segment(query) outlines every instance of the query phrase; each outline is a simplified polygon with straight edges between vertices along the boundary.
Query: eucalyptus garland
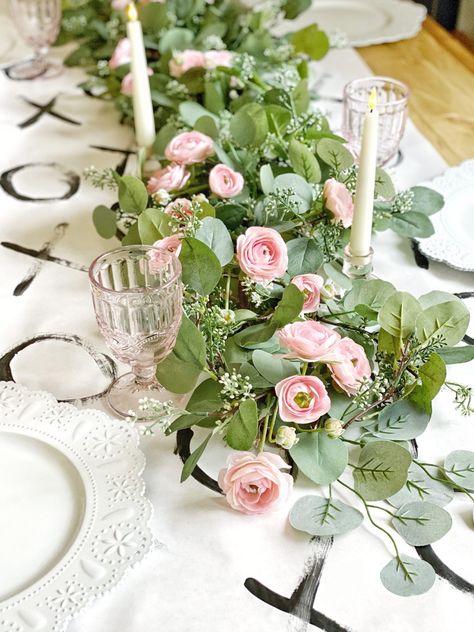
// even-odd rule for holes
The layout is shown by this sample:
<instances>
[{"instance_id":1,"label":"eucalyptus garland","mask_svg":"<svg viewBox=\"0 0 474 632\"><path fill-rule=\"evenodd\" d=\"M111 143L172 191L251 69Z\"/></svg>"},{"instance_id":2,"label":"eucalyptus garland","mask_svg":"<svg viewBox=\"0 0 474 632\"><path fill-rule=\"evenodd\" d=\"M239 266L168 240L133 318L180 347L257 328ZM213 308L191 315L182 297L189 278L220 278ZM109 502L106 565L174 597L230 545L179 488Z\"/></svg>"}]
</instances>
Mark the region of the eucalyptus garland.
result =
<instances>
[{"instance_id":1,"label":"eucalyptus garland","mask_svg":"<svg viewBox=\"0 0 474 632\"><path fill-rule=\"evenodd\" d=\"M141 5L140 15L144 28L158 135L142 178L89 168L87 175L96 186L117 188L118 198L112 208L102 205L94 209L94 223L103 238L121 237L123 244L152 244L175 253L181 260L185 311L175 347L157 369L158 380L172 393L191 394L185 410L176 410L170 402L142 401L143 416L168 434L191 428L202 438L183 466L182 481L191 476L205 450L219 439L233 450L218 479L231 507L249 514L275 509L288 499L294 481L286 471L290 459L318 488L319 494L303 496L289 513L292 527L317 536L340 535L358 527L365 516L392 542L393 558L381 571L381 582L392 592L404 596L424 593L434 584L435 572L427 562L400 553L393 530L412 546L432 544L449 530L452 518L445 508L457 491L472 503L474 486L474 453L463 449L450 453L442 464L428 463L417 457L414 440L428 429L433 400L443 386L455 392L455 404L465 415L473 412L470 388L447 381L445 366L474 359L474 347L460 345L469 324L469 312L458 297L437 290L417 298L380 279L352 281L342 273L342 254L349 237L357 168L343 138L332 133L309 88L309 60L321 57L329 47L326 36L314 25L281 39L272 36L269 28L281 13L292 19L310 3L304 0L270 3L260 11L250 11L234 0L179 0ZM91 77L83 85L91 95L113 100L127 122L132 119L123 13L103 1L91 0L65 12L62 40L80 38L80 45L68 62L85 64ZM444 205L441 195L423 186L396 193L387 173L377 170L374 230L391 229L406 237L426 237L434 231L429 216ZM334 498L338 489L351 494L353 505ZM392 530L376 521L378 512L389 516Z\"/></svg>"}]
</instances>

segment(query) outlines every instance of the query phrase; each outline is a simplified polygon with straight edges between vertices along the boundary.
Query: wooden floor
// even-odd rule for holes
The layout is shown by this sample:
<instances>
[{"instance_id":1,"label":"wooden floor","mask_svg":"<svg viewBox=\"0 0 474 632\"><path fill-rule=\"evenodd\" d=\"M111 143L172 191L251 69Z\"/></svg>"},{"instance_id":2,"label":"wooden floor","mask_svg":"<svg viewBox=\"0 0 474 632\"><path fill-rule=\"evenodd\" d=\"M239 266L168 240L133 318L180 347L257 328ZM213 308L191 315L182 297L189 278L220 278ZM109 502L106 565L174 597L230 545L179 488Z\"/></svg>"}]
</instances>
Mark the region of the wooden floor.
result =
<instances>
[{"instance_id":1,"label":"wooden floor","mask_svg":"<svg viewBox=\"0 0 474 632\"><path fill-rule=\"evenodd\" d=\"M431 142L451 166L470 158L474 158L474 55L464 46L428 16L421 31L415 38L394 43L360 48L358 51L375 74L390 76L406 83L411 90L409 115L417 127Z\"/></svg>"}]
</instances>

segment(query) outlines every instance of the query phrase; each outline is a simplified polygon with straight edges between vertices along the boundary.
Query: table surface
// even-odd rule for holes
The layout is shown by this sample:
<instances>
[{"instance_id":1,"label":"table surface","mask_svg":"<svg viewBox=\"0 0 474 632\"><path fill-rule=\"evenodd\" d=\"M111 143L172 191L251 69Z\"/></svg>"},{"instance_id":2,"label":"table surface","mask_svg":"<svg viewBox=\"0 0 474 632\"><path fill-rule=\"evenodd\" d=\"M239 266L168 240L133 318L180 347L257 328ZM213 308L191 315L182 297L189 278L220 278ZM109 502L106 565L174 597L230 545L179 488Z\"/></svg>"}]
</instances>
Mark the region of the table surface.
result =
<instances>
[{"instance_id":1,"label":"table surface","mask_svg":"<svg viewBox=\"0 0 474 632\"><path fill-rule=\"evenodd\" d=\"M449 165L454 165L466 159L474 157L474 55L429 16L424 23L423 28L416 37L399 42L359 48L358 52L376 74L390 76L402 81L410 87L412 93L409 104L409 115L418 128L433 144Z\"/></svg>"}]
</instances>

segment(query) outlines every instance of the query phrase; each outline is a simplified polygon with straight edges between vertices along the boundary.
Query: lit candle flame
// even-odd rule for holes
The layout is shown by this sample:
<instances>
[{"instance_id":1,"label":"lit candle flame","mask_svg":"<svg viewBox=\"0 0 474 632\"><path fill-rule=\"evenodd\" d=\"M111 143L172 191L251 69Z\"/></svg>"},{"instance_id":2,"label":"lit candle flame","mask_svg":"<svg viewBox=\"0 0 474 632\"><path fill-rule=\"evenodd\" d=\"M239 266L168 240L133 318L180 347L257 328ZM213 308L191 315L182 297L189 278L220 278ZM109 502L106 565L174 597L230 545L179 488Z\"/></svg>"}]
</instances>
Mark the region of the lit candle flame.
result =
<instances>
[{"instance_id":1,"label":"lit candle flame","mask_svg":"<svg viewBox=\"0 0 474 632\"><path fill-rule=\"evenodd\" d=\"M370 93L368 101L368 107L370 111L372 111L376 108L377 104L377 91L375 87L373 87Z\"/></svg>"},{"instance_id":2,"label":"lit candle flame","mask_svg":"<svg viewBox=\"0 0 474 632\"><path fill-rule=\"evenodd\" d=\"M132 2L128 5L127 10L127 16L129 21L137 21L138 17L138 14L134 3Z\"/></svg>"}]
</instances>

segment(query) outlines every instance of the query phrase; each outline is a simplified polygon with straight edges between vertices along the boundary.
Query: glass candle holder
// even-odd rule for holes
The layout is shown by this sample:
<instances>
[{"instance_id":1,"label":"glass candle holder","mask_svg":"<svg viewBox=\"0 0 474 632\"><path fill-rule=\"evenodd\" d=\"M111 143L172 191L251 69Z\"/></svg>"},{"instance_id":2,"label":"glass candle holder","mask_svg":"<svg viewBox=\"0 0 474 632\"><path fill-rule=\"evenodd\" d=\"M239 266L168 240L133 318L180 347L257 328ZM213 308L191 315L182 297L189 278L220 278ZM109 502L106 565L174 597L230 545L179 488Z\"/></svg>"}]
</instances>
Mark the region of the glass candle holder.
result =
<instances>
[{"instance_id":1,"label":"glass candle holder","mask_svg":"<svg viewBox=\"0 0 474 632\"><path fill-rule=\"evenodd\" d=\"M151 246L130 246L116 249L101 255L90 266L89 277L97 323L114 357L131 366L131 372L120 377L111 385L107 396L109 405L118 415L127 416L131 411L138 413L140 399L147 397L162 399L164 389L156 380L156 365L170 353L174 346L181 321L182 301L181 264L175 255Z\"/></svg>"},{"instance_id":2,"label":"glass candle holder","mask_svg":"<svg viewBox=\"0 0 474 632\"><path fill-rule=\"evenodd\" d=\"M25 61L14 65L9 71L11 78L19 80L29 80L42 75L55 76L61 71L61 67L48 61L46 56L50 47L56 39L60 29L61 15L61 0L9 0L11 16L17 27L18 32L28 45L34 49L34 57Z\"/></svg>"},{"instance_id":3,"label":"glass candle holder","mask_svg":"<svg viewBox=\"0 0 474 632\"><path fill-rule=\"evenodd\" d=\"M403 83L388 77L369 77L349 82L344 88L343 95L343 116L342 131L355 157L359 159L364 119L371 90L375 87L377 92L377 109L379 114L377 160L377 166L384 166L396 155L405 130L409 92L409 88Z\"/></svg>"}]
</instances>

